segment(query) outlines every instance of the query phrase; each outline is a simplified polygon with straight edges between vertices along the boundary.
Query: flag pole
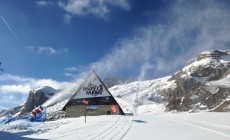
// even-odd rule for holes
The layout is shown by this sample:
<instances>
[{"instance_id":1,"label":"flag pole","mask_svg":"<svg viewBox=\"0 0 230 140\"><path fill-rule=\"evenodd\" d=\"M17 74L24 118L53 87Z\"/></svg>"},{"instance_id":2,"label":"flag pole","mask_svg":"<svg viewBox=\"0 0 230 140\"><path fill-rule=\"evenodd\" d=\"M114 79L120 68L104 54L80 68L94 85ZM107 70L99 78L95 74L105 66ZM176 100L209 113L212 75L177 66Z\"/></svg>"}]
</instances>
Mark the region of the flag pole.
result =
<instances>
[{"instance_id":1,"label":"flag pole","mask_svg":"<svg viewBox=\"0 0 230 140\"><path fill-rule=\"evenodd\" d=\"M86 122L86 103L85 105L85 124Z\"/></svg>"},{"instance_id":2,"label":"flag pole","mask_svg":"<svg viewBox=\"0 0 230 140\"><path fill-rule=\"evenodd\" d=\"M89 101L88 101L84 99L83 98L82 102L85 106L85 124L86 122L86 108L87 110L86 106L88 105Z\"/></svg>"}]
</instances>

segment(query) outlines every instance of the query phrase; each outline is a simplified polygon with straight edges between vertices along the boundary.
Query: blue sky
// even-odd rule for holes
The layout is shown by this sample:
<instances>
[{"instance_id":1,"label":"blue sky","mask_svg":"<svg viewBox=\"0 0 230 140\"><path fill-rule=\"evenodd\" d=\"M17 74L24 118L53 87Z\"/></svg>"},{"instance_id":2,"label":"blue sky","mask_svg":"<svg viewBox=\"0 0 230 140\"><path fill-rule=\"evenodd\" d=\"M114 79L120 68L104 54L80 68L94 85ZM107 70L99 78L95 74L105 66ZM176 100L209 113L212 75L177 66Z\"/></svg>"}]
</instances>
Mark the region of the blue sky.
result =
<instances>
[{"instance_id":1,"label":"blue sky","mask_svg":"<svg viewBox=\"0 0 230 140\"><path fill-rule=\"evenodd\" d=\"M189 60L194 58L199 52L216 49L230 49L230 12L228 0L197 0L193 1L183 0L146 0L144 1L136 0L42 0L0 0L0 60L5 71L0 76L0 108L6 108L21 104L25 101L29 91L35 88L46 85L52 86L56 88L66 88L75 81L83 73L88 71L93 67L101 77L131 77L141 80L158 78L172 74L181 68Z\"/></svg>"}]
</instances>

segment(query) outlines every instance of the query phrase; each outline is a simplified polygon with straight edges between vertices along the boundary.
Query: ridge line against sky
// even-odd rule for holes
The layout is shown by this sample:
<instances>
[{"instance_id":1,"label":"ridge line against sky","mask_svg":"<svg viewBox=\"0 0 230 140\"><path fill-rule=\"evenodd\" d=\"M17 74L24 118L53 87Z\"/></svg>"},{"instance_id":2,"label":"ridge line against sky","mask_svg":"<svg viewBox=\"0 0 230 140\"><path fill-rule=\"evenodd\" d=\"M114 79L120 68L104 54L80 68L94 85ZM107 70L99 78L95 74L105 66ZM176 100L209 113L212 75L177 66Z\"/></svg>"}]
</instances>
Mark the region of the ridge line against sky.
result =
<instances>
[{"instance_id":1,"label":"ridge line against sky","mask_svg":"<svg viewBox=\"0 0 230 140\"><path fill-rule=\"evenodd\" d=\"M226 0L217 1L213 0L208 1L204 0L191 1L183 0L168 1L164 0L146 1L130 0L87 0L83 1L79 0L54 1L46 0L38 0L34 1L24 0L20 2L16 2L12 0L2 0L0 6L0 13L2 20L0 23L0 59L3 63L2 66L6 72L0 76L0 101L8 101L8 103L0 103L0 107L5 108L19 104L24 102L29 91L37 87L45 85L60 88L65 88L72 85L82 74L94 68L102 78L109 77L133 77L140 80L159 78L164 76L171 75L183 66L189 60L193 58L198 54L203 51L218 49L229 49L230 45L230 26L230 10L228 6L230 2ZM4 22L3 17L7 20L7 24L23 43L18 42L15 37ZM20 101L10 106L11 102ZM40 81L48 81L43 83Z\"/></svg>"}]
</instances>

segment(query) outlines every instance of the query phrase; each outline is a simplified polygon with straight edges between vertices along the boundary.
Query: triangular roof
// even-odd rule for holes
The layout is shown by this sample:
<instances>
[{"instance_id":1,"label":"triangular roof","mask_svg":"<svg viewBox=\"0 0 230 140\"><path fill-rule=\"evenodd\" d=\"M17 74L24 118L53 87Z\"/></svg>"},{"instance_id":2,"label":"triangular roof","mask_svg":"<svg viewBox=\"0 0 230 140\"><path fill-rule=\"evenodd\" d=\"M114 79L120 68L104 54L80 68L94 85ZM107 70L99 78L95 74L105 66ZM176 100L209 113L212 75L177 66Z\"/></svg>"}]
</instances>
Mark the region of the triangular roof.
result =
<instances>
[{"instance_id":1,"label":"triangular roof","mask_svg":"<svg viewBox=\"0 0 230 140\"><path fill-rule=\"evenodd\" d=\"M85 80L77 90L67 103L63 108L62 110L66 111L66 106L75 105L83 105L83 99L90 101L89 104L90 105L118 105L120 110L122 114L124 114L123 110L122 110L117 102L114 98L113 96L102 81L98 76L94 70L88 75L88 76ZM105 100L105 96L107 100Z\"/></svg>"}]
</instances>

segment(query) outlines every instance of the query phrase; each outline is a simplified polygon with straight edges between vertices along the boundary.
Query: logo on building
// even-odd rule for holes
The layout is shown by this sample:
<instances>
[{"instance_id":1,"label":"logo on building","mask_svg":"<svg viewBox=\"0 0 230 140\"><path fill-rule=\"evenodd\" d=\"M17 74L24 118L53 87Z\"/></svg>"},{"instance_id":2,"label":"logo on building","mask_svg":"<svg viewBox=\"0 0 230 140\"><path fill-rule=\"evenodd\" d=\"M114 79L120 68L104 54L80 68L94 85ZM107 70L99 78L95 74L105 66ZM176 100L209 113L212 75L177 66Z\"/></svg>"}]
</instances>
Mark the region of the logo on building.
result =
<instances>
[{"instance_id":1,"label":"logo on building","mask_svg":"<svg viewBox=\"0 0 230 140\"><path fill-rule=\"evenodd\" d=\"M89 83L87 87L83 87L83 91L87 92L86 93L86 95L90 95L95 97L99 95L102 95L103 90L103 86L101 83L98 87L98 85L95 85L91 83Z\"/></svg>"}]
</instances>

